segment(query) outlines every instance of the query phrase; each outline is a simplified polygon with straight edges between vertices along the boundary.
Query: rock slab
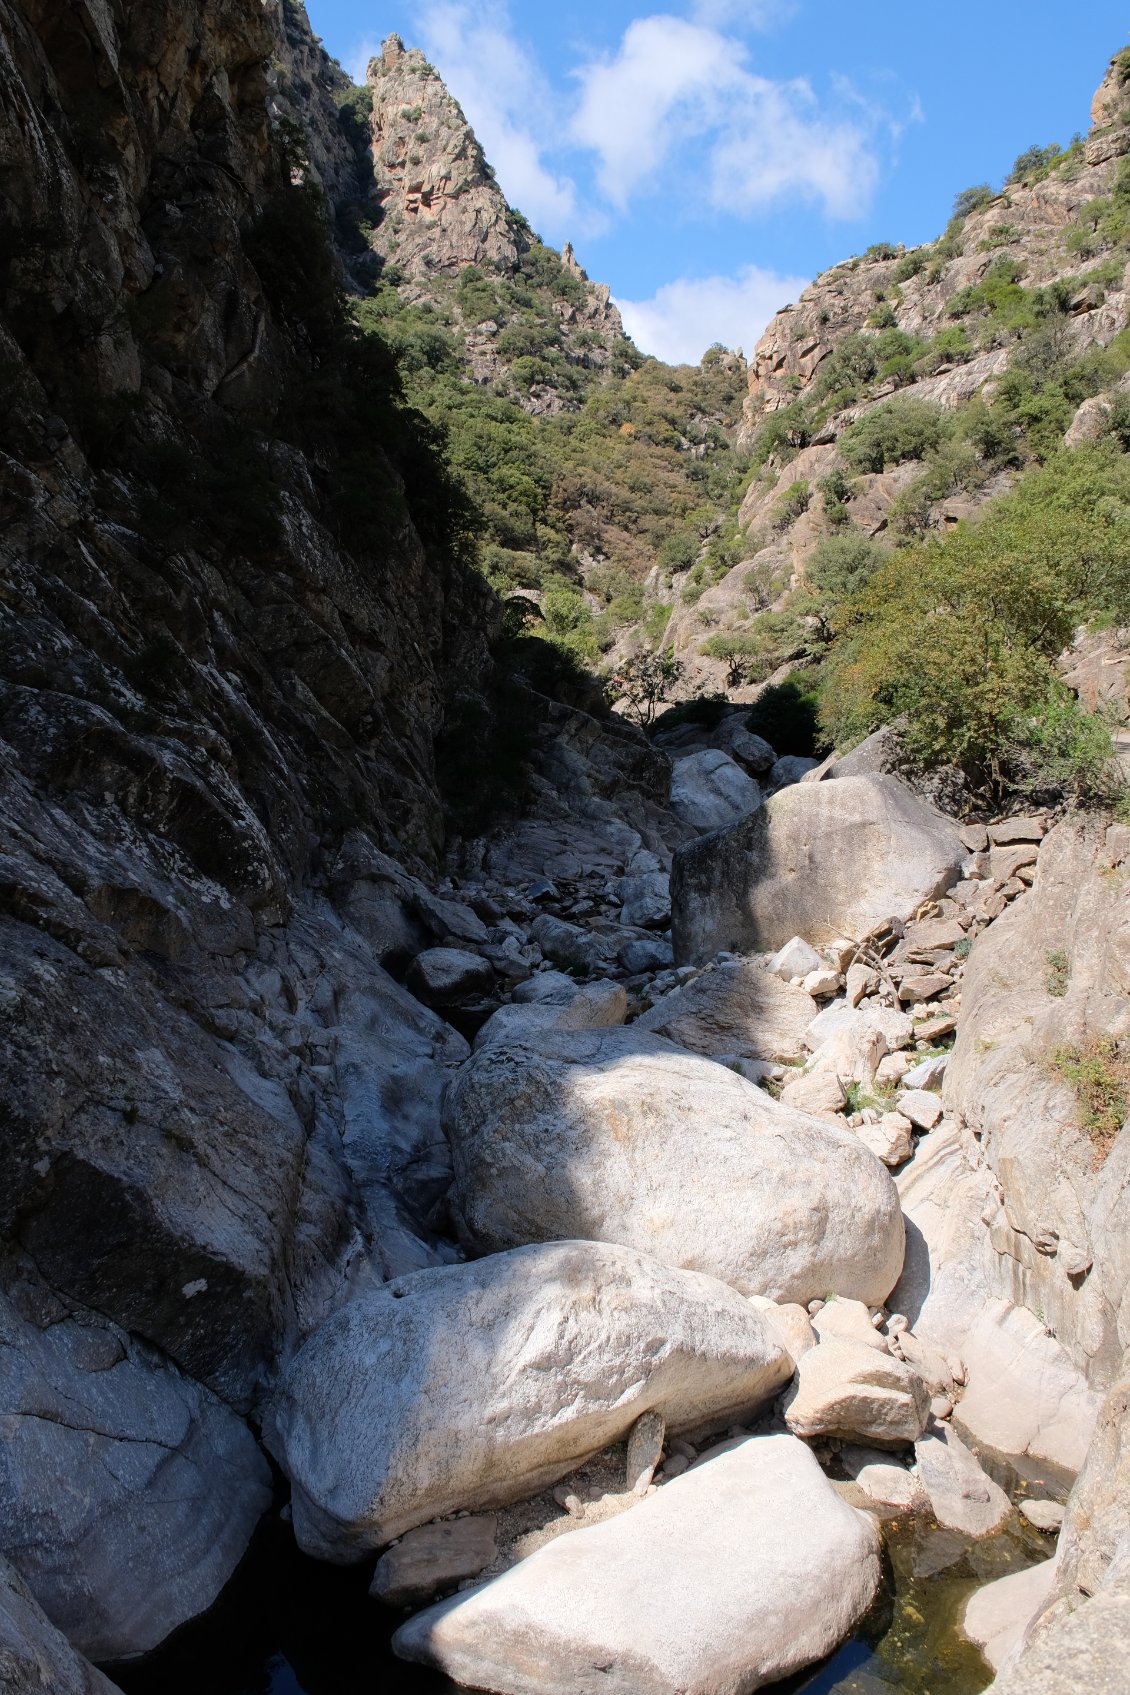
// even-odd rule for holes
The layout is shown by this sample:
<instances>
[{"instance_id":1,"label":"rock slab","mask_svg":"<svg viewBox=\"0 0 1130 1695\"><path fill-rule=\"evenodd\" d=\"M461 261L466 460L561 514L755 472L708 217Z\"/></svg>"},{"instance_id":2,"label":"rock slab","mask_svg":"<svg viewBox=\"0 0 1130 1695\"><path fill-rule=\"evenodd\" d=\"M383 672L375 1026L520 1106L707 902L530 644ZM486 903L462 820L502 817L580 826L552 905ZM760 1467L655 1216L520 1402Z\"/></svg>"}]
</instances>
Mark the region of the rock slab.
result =
<instances>
[{"instance_id":1,"label":"rock slab","mask_svg":"<svg viewBox=\"0 0 1130 1695\"><path fill-rule=\"evenodd\" d=\"M109 1660L144 1653L212 1603L238 1563L271 1496L269 1469L246 1425L219 1399L101 1318L58 1315L42 1331L28 1316L29 1285L16 1283L12 1297L0 1299L0 1554L9 1559L49 1618L91 1660Z\"/></svg>"},{"instance_id":2,"label":"rock slab","mask_svg":"<svg viewBox=\"0 0 1130 1695\"><path fill-rule=\"evenodd\" d=\"M834 1336L805 1353L798 1363L796 1379L785 1401L785 1418L790 1430L802 1437L828 1435L858 1439L882 1445L914 1443L926 1426L929 1410L929 1394L918 1375L900 1361L863 1342Z\"/></svg>"},{"instance_id":3,"label":"rock slab","mask_svg":"<svg viewBox=\"0 0 1130 1695\"><path fill-rule=\"evenodd\" d=\"M496 1522L494 1515L473 1515L421 1526L411 1531L378 1559L369 1594L392 1608L418 1606L431 1600L435 1595L481 1573L497 1557Z\"/></svg>"},{"instance_id":4,"label":"rock slab","mask_svg":"<svg viewBox=\"0 0 1130 1695\"><path fill-rule=\"evenodd\" d=\"M116 1686L78 1654L62 1633L51 1624L26 1585L6 1562L0 1559L0 1685L7 1695L121 1695Z\"/></svg>"},{"instance_id":5,"label":"rock slab","mask_svg":"<svg viewBox=\"0 0 1130 1695\"><path fill-rule=\"evenodd\" d=\"M392 1644L400 1657L435 1667L464 1685L517 1695L744 1695L822 1657L848 1634L871 1601L880 1580L879 1538L873 1525L838 1498L805 1446L787 1435L749 1438L679 1477L626 1514L554 1541L495 1580L416 1616L398 1630Z\"/></svg>"},{"instance_id":6,"label":"rock slab","mask_svg":"<svg viewBox=\"0 0 1130 1695\"><path fill-rule=\"evenodd\" d=\"M569 1240L407 1275L339 1310L307 1341L287 1371L264 1420L264 1436L292 1483L293 1522L299 1545L314 1556L346 1564L422 1523L457 1510L500 1505L535 1493L626 1433L644 1412L655 1411L673 1431L728 1424L768 1401L791 1374L792 1363L768 1322L735 1291L712 1278L672 1269L627 1248Z\"/></svg>"}]
</instances>

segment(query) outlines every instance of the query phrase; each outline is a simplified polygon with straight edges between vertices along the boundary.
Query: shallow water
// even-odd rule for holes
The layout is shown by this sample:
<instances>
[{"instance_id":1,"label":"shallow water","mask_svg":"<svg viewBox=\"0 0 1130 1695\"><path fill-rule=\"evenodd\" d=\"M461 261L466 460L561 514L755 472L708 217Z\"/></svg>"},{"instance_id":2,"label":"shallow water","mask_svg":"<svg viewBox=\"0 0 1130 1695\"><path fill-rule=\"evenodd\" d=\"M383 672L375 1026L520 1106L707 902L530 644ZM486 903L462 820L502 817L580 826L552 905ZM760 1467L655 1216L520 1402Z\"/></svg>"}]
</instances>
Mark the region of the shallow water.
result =
<instances>
[{"instance_id":1,"label":"shallow water","mask_svg":"<svg viewBox=\"0 0 1130 1695\"><path fill-rule=\"evenodd\" d=\"M261 1527L241 1567L216 1606L145 1659L106 1668L126 1695L431 1695L451 1695L457 1687L444 1677L399 1662L388 1644L399 1620L367 1597L371 1563L351 1568L333 1567L305 1558L296 1548L289 1525L272 1513ZM959 1622L967 1597L982 1584L1050 1556L1055 1545L1014 1518L1003 1533L976 1543L921 1520L886 1527L888 1583L859 1631L825 1662L775 1687L781 1695L978 1695L993 1678L989 1667L960 1631ZM1062 1494L1049 1477L1031 1493ZM999 1481L1016 1485L1016 1477L993 1465Z\"/></svg>"}]
</instances>

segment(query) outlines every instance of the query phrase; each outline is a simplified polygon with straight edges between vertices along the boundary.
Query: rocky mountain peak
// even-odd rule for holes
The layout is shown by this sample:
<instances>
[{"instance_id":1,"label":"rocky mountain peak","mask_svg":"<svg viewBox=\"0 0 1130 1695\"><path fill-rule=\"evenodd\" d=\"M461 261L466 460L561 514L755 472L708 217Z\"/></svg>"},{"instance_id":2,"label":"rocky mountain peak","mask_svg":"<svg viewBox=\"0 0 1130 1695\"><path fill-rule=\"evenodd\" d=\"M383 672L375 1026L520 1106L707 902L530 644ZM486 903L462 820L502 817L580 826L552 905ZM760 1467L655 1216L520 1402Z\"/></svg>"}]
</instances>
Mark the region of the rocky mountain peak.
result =
<instances>
[{"instance_id":1,"label":"rocky mountain peak","mask_svg":"<svg viewBox=\"0 0 1130 1695\"><path fill-rule=\"evenodd\" d=\"M382 215L373 239L374 249L411 276L457 272L469 264L512 269L527 244L462 109L419 49L406 48L399 35L391 34L368 67L367 84L372 93L373 166Z\"/></svg>"},{"instance_id":2,"label":"rocky mountain peak","mask_svg":"<svg viewBox=\"0 0 1130 1695\"><path fill-rule=\"evenodd\" d=\"M1124 121L1125 110L1130 101L1127 84L1130 79L1130 50L1123 50L1113 57L1105 75L1094 96L1091 108L1092 127L1099 129Z\"/></svg>"}]
</instances>

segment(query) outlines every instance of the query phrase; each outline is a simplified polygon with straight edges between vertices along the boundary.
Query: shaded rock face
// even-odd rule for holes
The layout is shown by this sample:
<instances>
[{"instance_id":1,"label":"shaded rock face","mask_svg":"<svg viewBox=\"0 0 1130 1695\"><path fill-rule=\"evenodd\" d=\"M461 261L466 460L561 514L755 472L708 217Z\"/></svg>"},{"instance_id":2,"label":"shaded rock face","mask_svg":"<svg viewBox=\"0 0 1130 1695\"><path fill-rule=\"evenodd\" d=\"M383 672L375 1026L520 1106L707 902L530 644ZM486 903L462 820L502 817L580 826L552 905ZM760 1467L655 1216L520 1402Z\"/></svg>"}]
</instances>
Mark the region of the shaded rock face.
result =
<instances>
[{"instance_id":1,"label":"shaded rock face","mask_svg":"<svg viewBox=\"0 0 1130 1695\"><path fill-rule=\"evenodd\" d=\"M731 1055L766 1061L794 1060L803 1052L803 1037L813 1018L816 1004L805 991L771 973L762 962L743 959L722 962L661 998L636 1021L637 1028L658 1034L694 1052L712 1056Z\"/></svg>"},{"instance_id":2,"label":"shaded rock face","mask_svg":"<svg viewBox=\"0 0 1130 1695\"><path fill-rule=\"evenodd\" d=\"M624 1433L644 1411L656 1410L671 1430L722 1425L765 1404L792 1372L792 1363L766 1320L735 1291L710 1277L674 1270L629 1249L575 1241L528 1247L469 1265L402 1278L340 1310L308 1341L285 1375L264 1423L266 1439L292 1482L295 1531L301 1547L321 1558L347 1562L430 1519L464 1507L493 1506L533 1494Z\"/></svg>"},{"instance_id":3,"label":"shaded rock face","mask_svg":"<svg viewBox=\"0 0 1130 1695\"><path fill-rule=\"evenodd\" d=\"M0 1666L7 1690L13 1695L118 1695L117 1686L84 1659L45 1615L25 1583L7 1563L0 1559Z\"/></svg>"},{"instance_id":4,"label":"shaded rock face","mask_svg":"<svg viewBox=\"0 0 1130 1695\"><path fill-rule=\"evenodd\" d=\"M434 1261L428 1219L450 1173L438 1115L446 1068L467 1052L460 1038L374 967L372 950L339 911L369 917L370 864L337 852L344 832L421 870L434 863L444 835L434 753L452 691L477 689L487 674L492 597L476 574L417 533L399 474L388 461L383 536L348 552L331 517L327 467L288 439L308 327L277 303L262 220L285 180L269 117L268 60L301 70L294 11L254 4L57 7L0 5L3 189L0 355L11 378L3 421L3 659L0 665L0 979L7 1039L0 1054L1 1229L33 1252L48 1279L151 1343L244 1409L280 1351L337 1299L365 1249L385 1272ZM386 909L416 947L450 938L399 866ZM309 146L329 187L349 164L326 124Z\"/></svg>"},{"instance_id":5,"label":"shaded rock face","mask_svg":"<svg viewBox=\"0 0 1130 1695\"><path fill-rule=\"evenodd\" d=\"M1125 992L1130 981L1130 930L1124 900L1128 873L1119 836L1064 822L1043 842L1035 886L1029 896L995 922L973 950L963 987L962 1021L944 1084L944 1104L976 1132L994 1182L986 1215L992 1249L992 1292L1042 1314L1058 1340L1096 1389L1112 1383L1130 1340L1130 1143L1124 1130L1100 1150L1083 1127L1080 1102L1053 1063L1057 1051L1125 1032Z\"/></svg>"},{"instance_id":6,"label":"shaded rock face","mask_svg":"<svg viewBox=\"0 0 1130 1695\"><path fill-rule=\"evenodd\" d=\"M971 1439L1001 1452L1045 1458L1075 1474L1082 1466L1097 1412L1097 1398L1062 1346L1031 1311L994 1296L995 1256L982 1219L995 1211L991 1174L972 1135L950 1119L931 1133L896 1178L906 1222L907 1250L903 1273L890 1298L892 1307L909 1318L918 1337L966 1366L967 1386L953 1417Z\"/></svg>"},{"instance_id":7,"label":"shaded rock face","mask_svg":"<svg viewBox=\"0 0 1130 1695\"><path fill-rule=\"evenodd\" d=\"M1104 1399L1087 1459L1069 1499L1060 1537L1056 1583L1048 1602L1049 1610L1064 1611L1100 1590L1130 1548L1130 1377L1124 1377Z\"/></svg>"},{"instance_id":8,"label":"shaded rock face","mask_svg":"<svg viewBox=\"0 0 1130 1695\"><path fill-rule=\"evenodd\" d=\"M880 1543L875 1523L839 1499L802 1442L776 1434L735 1443L622 1516L552 1542L500 1577L419 1614L398 1630L393 1645L400 1657L437 1668L464 1684L520 1695L593 1695L598 1689L620 1695L707 1695L720 1689L752 1691L824 1655L848 1633L874 1597L880 1579Z\"/></svg>"},{"instance_id":9,"label":"shaded rock face","mask_svg":"<svg viewBox=\"0 0 1130 1695\"><path fill-rule=\"evenodd\" d=\"M700 961L720 950L776 950L797 934L816 944L844 937L860 939L885 920L909 918L923 903L956 881L965 852L955 826L920 800L893 776L868 775L815 784L798 784L781 791L744 822L676 851L672 875L673 940L678 961Z\"/></svg>"},{"instance_id":10,"label":"shaded rock face","mask_svg":"<svg viewBox=\"0 0 1130 1695\"><path fill-rule=\"evenodd\" d=\"M899 1274L903 1258L902 1219L890 1174L852 1133L783 1106L727 1068L632 1028L588 1031L549 1030L486 1046L460 1071L445 1100L445 1123L456 1170L450 1205L463 1242L480 1254L569 1235L622 1243L672 1264L707 1272L748 1293L806 1302L832 1289L852 1298L881 1303Z\"/></svg>"},{"instance_id":11,"label":"shaded rock face","mask_svg":"<svg viewBox=\"0 0 1130 1695\"><path fill-rule=\"evenodd\" d=\"M1125 1685L1126 1657L1130 1649L1130 1381L1125 1378L1110 1391L1103 1404L1087 1461L1069 1498L1049 1595L1025 1634L1019 1653L1007 1664L993 1689L1004 1695L1033 1691L1040 1695L1057 1695L1060 1690L1080 1686L1099 1695L1113 1695Z\"/></svg>"},{"instance_id":12,"label":"shaded rock face","mask_svg":"<svg viewBox=\"0 0 1130 1695\"><path fill-rule=\"evenodd\" d=\"M45 1613L79 1650L99 1661L130 1656L154 1647L177 1626L209 1606L235 1568L271 1495L269 1469L247 1427L225 1404L93 1313L68 1313L27 1269L9 1265L4 1270L13 1295L0 1303L0 1551L22 1576Z\"/></svg>"}]
</instances>

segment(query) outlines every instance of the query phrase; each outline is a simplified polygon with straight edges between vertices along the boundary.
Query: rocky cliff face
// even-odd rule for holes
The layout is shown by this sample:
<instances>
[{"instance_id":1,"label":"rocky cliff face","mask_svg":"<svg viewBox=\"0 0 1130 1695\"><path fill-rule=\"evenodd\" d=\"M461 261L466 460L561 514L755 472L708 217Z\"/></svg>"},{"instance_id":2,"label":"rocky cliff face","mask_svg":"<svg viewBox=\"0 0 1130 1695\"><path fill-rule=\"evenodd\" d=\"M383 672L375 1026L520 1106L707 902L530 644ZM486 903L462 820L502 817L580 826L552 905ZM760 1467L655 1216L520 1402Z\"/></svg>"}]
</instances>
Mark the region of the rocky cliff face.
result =
<instances>
[{"instance_id":1,"label":"rocky cliff face","mask_svg":"<svg viewBox=\"0 0 1130 1695\"><path fill-rule=\"evenodd\" d=\"M35 1556L16 1556L37 1597L90 1654L141 1652L213 1598L238 1559L267 1496L264 1462L243 1421L288 1350L350 1289L452 1255L433 1230L451 1172L439 1102L467 1042L387 972L428 944L490 945L489 927L467 906L428 887L445 844L436 746L469 711L482 717L498 603L468 559L464 508L427 428L401 401L391 356L342 316L333 235L347 254L371 183L368 147L336 118L343 87L294 6L27 4L0 6L0 360L5 388L0 466L0 754L4 799L0 841L0 1116L4 1460L0 1544L13 1551L34 1523ZM163 1549L157 1570L137 1549Z\"/></svg>"},{"instance_id":2,"label":"rocky cliff face","mask_svg":"<svg viewBox=\"0 0 1130 1695\"><path fill-rule=\"evenodd\" d=\"M305 1308L363 1241L400 1241L398 1168L427 1213L442 1066L460 1039L372 968L372 946L333 914L325 895L348 828L362 879L386 848L417 869L435 863L444 834L434 750L451 698L485 678L493 597L451 546L422 540L412 512L428 520L438 491L424 444L414 469L375 446L356 467L361 488L347 497L318 441L338 403L323 391L316 420L305 412L314 343L324 386L335 380L330 334L278 271L269 233L290 188L268 112L271 15L247 0L216 7L57 7L32 3L3 9L3 253L0 330L5 377L0 755L3 766L4 1234L30 1252L49 1283L150 1343L241 1407ZM394 455L412 441L388 383L378 412ZM404 1001L403 1039L382 1037L382 1018ZM315 217L308 264L330 251ZM358 1092L387 1089L357 1124ZM433 912L420 934L447 934Z\"/></svg>"},{"instance_id":3,"label":"rocky cliff face","mask_svg":"<svg viewBox=\"0 0 1130 1695\"><path fill-rule=\"evenodd\" d=\"M467 264L513 270L527 241L522 221L511 212L481 149L461 110L421 51L405 48L400 36L390 35L367 71L367 86L373 97L371 122L374 168L383 215L374 237L374 249L410 275L423 278L436 271L454 275Z\"/></svg>"},{"instance_id":4,"label":"rocky cliff face","mask_svg":"<svg viewBox=\"0 0 1130 1695\"><path fill-rule=\"evenodd\" d=\"M510 379L529 410L549 414L575 402L515 366L531 349L499 337L507 317L487 300L450 287L470 266L490 278L511 279L551 295L553 338L571 366L594 373L623 368L626 349L622 322L605 285L591 283L567 244L561 257L544 248L522 215L509 206L464 113L420 50L405 48L399 36L391 35L368 67L366 88L371 98L372 165L377 214L370 240L373 251L394 268L403 296L411 302L425 300L451 315L464 335L470 373L478 384ZM535 273L527 261L533 252L541 257L544 274Z\"/></svg>"},{"instance_id":5,"label":"rocky cliff face","mask_svg":"<svg viewBox=\"0 0 1130 1695\"><path fill-rule=\"evenodd\" d=\"M1092 132L1048 166L1036 166L978 204L937 242L912 250L884 243L825 272L769 324L750 360L749 389L737 441L759 464L738 513L748 550L736 567L699 588L679 577L673 587L687 590L664 635L688 663L688 679L697 689L734 685L725 660L702 650L714 636L754 651L760 613L787 610L790 592L805 584L805 564L822 538L855 530L881 541L893 539L892 510L916 502L911 518L921 531L951 528L1008 485L1008 473L940 484L916 499L924 467L915 455L870 471L846 463L841 440L853 424L892 399L913 399L953 414L978 401L991 401L1003 375L1017 359L1022 335L1004 307L1005 294L1053 292L1057 359L1108 347L1125 326L1129 299L1125 248L1104 235L1103 223L1130 140L1126 65L1118 57L1095 95ZM1086 401L1069 439L1077 442L1096 430L1096 400ZM823 484L837 475L851 491L824 497ZM760 446L776 418L780 437L768 453ZM791 654L768 643L769 653L787 668ZM804 630L793 646L804 652Z\"/></svg>"}]
</instances>

